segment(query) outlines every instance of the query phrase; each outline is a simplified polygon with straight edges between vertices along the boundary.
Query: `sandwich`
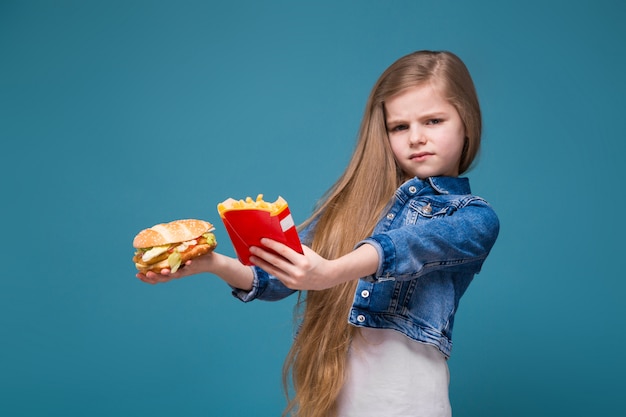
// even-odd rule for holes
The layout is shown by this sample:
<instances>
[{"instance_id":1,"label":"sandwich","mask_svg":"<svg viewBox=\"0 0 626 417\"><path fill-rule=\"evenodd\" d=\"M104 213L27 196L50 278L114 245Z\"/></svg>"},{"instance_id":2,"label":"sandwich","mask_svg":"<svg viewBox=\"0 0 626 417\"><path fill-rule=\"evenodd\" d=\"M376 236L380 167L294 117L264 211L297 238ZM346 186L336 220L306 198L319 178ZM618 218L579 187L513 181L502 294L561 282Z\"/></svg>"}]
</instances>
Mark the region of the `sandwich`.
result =
<instances>
[{"instance_id":1,"label":"sandwich","mask_svg":"<svg viewBox=\"0 0 626 417\"><path fill-rule=\"evenodd\" d=\"M184 219L156 225L141 231L134 238L133 245L136 250L133 259L136 267L142 274L151 271L158 273L164 268L168 268L175 273L186 261L213 251L217 245L213 225L207 221L192 219Z\"/></svg>"}]
</instances>

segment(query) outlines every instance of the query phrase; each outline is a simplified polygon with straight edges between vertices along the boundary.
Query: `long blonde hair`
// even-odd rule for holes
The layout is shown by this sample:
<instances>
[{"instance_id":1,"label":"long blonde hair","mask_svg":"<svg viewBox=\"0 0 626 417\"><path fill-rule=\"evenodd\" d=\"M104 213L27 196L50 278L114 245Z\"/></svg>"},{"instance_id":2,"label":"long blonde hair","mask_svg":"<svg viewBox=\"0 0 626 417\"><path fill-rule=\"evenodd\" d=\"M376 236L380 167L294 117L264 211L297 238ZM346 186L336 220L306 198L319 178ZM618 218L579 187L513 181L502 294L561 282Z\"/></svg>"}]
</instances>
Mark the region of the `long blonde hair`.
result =
<instances>
[{"instance_id":1,"label":"long blonde hair","mask_svg":"<svg viewBox=\"0 0 626 417\"><path fill-rule=\"evenodd\" d=\"M326 259L335 259L351 251L356 243L371 234L383 211L404 179L404 175L396 163L388 141L384 110L384 101L405 89L430 81L436 82L444 95L456 108L465 124L467 140L460 164L460 173L467 171L480 146L481 119L478 101L472 80L463 62L454 54L443 51L418 51L400 58L384 71L375 84L367 101L355 149L346 170L320 201L315 211L302 227L318 219L310 246ZM353 281L325 290L307 292L299 318L301 326L285 362L283 380L289 402L284 415L291 413L296 417L331 417L336 415L336 401L344 382L347 354L355 329L347 321L357 282ZM290 398L290 381L293 385L294 396Z\"/></svg>"}]
</instances>

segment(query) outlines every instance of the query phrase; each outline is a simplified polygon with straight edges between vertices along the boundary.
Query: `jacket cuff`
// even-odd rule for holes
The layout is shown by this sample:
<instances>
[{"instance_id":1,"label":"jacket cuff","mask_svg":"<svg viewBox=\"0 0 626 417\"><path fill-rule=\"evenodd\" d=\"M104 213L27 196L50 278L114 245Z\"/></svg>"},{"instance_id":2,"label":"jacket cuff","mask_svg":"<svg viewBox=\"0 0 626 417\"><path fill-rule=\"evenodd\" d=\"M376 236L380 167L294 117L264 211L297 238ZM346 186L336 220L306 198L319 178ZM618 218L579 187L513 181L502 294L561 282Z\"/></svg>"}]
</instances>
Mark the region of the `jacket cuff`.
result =
<instances>
[{"instance_id":1,"label":"jacket cuff","mask_svg":"<svg viewBox=\"0 0 626 417\"><path fill-rule=\"evenodd\" d=\"M243 302L249 302L255 300L263 291L267 287L269 279L268 274L260 268L256 267L251 267L253 272L253 276L252 289L248 291L237 288L231 286L232 290L232 295Z\"/></svg>"}]
</instances>

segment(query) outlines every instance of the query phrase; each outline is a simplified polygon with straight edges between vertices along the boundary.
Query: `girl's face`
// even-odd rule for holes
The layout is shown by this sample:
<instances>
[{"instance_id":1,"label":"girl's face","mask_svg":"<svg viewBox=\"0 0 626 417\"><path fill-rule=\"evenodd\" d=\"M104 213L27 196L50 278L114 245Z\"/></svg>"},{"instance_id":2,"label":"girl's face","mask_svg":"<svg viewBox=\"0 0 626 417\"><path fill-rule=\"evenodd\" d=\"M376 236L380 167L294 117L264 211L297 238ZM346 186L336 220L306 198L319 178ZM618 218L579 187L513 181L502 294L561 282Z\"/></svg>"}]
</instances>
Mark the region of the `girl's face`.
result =
<instances>
[{"instance_id":1,"label":"girl's face","mask_svg":"<svg viewBox=\"0 0 626 417\"><path fill-rule=\"evenodd\" d=\"M418 86L409 88L392 97L385 102L386 124L391 147L398 164L408 178L416 177L423 179L433 176L458 176L460 159L462 154L465 138L465 132L464 125L455 107L443 98L433 83L425 83Z\"/></svg>"}]
</instances>

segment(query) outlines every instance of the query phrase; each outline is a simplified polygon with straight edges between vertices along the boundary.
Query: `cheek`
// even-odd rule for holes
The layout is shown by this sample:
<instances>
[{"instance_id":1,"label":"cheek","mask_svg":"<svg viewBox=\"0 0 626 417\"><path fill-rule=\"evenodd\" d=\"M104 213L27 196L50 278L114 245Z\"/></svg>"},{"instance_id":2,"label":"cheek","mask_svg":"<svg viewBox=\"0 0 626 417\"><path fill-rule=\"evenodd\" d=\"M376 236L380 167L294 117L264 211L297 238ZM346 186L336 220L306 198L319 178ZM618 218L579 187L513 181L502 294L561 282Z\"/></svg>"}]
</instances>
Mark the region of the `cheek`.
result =
<instances>
[{"instance_id":1,"label":"cheek","mask_svg":"<svg viewBox=\"0 0 626 417\"><path fill-rule=\"evenodd\" d=\"M402 146L400 145L400 141L395 138L393 139L389 139L389 144L393 154L396 159L398 159L402 152Z\"/></svg>"},{"instance_id":2,"label":"cheek","mask_svg":"<svg viewBox=\"0 0 626 417\"><path fill-rule=\"evenodd\" d=\"M460 162L464 147L465 139L463 138L460 140L455 142L455 144L453 148L454 150L454 155L457 162Z\"/></svg>"},{"instance_id":3,"label":"cheek","mask_svg":"<svg viewBox=\"0 0 626 417\"><path fill-rule=\"evenodd\" d=\"M465 145L466 139L465 129L462 124L451 132L450 138L451 142L451 146L458 151L459 155L461 154L463 149Z\"/></svg>"},{"instance_id":4,"label":"cheek","mask_svg":"<svg viewBox=\"0 0 626 417\"><path fill-rule=\"evenodd\" d=\"M465 143L465 139L464 132L460 132L456 131L454 135L451 135L448 140L446 146L447 152L446 152L449 158L455 160L456 162L460 162L461 157Z\"/></svg>"}]
</instances>

